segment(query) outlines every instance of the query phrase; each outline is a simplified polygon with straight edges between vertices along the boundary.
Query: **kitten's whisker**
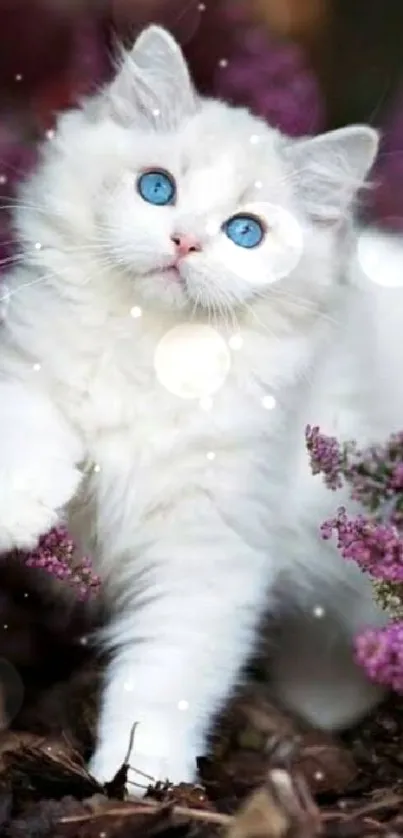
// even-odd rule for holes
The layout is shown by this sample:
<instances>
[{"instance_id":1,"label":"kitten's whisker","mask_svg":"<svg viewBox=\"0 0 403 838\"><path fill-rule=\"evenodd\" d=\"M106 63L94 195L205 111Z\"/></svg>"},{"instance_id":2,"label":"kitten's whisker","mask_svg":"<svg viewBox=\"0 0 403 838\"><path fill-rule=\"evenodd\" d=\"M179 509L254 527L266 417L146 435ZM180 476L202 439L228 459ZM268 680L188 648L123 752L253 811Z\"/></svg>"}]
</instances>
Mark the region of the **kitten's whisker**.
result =
<instances>
[{"instance_id":1,"label":"kitten's whisker","mask_svg":"<svg viewBox=\"0 0 403 838\"><path fill-rule=\"evenodd\" d=\"M24 256L21 254L11 254L11 255L0 260L0 267L3 266L11 265L15 264L19 262L24 262Z\"/></svg>"},{"instance_id":2,"label":"kitten's whisker","mask_svg":"<svg viewBox=\"0 0 403 838\"><path fill-rule=\"evenodd\" d=\"M285 300L287 303L295 308L311 313L316 313L321 318L334 325L337 325L337 320L325 311L321 309L320 305L309 300L278 289L279 288L270 290L268 296L276 297L280 300Z\"/></svg>"},{"instance_id":3,"label":"kitten's whisker","mask_svg":"<svg viewBox=\"0 0 403 838\"><path fill-rule=\"evenodd\" d=\"M23 290L45 282L49 279L53 279L60 274L71 271L71 265L63 267L58 266L57 270L51 269L45 273L31 280L25 282L21 282L15 287L10 289L4 297L9 300ZM81 286L86 285L92 279L94 275L98 276L104 274L111 266L110 262L105 263L100 260L97 263L96 270L81 283Z\"/></svg>"}]
</instances>

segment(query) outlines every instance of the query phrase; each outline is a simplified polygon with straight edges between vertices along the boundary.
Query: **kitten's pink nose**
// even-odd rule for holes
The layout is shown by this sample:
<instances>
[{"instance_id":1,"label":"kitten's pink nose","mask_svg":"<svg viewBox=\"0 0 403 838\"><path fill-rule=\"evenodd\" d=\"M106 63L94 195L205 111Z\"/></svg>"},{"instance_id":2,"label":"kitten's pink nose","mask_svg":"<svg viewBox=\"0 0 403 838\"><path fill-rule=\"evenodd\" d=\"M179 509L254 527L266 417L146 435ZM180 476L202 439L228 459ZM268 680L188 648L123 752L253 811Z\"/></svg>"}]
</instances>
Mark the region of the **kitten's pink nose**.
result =
<instances>
[{"instance_id":1,"label":"kitten's pink nose","mask_svg":"<svg viewBox=\"0 0 403 838\"><path fill-rule=\"evenodd\" d=\"M197 238L191 234L175 234L171 236L171 239L175 245L178 258L184 257L193 252L197 252L201 250L201 245Z\"/></svg>"}]
</instances>

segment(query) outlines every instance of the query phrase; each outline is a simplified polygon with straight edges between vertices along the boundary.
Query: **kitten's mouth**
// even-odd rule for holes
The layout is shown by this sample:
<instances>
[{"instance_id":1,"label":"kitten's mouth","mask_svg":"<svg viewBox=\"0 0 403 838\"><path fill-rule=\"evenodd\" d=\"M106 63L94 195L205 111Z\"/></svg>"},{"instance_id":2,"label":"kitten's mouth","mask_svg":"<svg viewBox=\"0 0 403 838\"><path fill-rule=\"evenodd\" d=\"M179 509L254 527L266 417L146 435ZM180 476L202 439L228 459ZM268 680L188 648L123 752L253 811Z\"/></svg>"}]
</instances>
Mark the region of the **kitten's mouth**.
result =
<instances>
[{"instance_id":1,"label":"kitten's mouth","mask_svg":"<svg viewBox=\"0 0 403 838\"><path fill-rule=\"evenodd\" d=\"M169 266L162 271L162 274L167 280L178 283L183 283L183 279L177 266L174 264Z\"/></svg>"}]
</instances>

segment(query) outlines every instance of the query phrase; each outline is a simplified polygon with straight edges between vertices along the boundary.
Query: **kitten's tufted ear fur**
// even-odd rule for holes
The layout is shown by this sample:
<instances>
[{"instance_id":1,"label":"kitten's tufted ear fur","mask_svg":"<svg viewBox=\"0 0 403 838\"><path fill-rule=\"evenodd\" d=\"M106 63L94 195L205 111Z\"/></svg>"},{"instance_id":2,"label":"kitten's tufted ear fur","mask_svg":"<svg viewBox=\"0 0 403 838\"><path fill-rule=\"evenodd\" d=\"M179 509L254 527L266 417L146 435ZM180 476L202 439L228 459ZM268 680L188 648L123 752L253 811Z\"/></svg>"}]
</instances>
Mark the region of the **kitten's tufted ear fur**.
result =
<instances>
[{"instance_id":1,"label":"kitten's tufted ear fur","mask_svg":"<svg viewBox=\"0 0 403 838\"><path fill-rule=\"evenodd\" d=\"M170 33L161 27L153 25L146 28L139 36L130 52L124 53L116 76L104 95L110 115L119 122L129 125L159 126L164 130L174 130L184 118L197 110L197 96L181 48Z\"/></svg>"},{"instance_id":2,"label":"kitten's tufted ear fur","mask_svg":"<svg viewBox=\"0 0 403 838\"><path fill-rule=\"evenodd\" d=\"M335 223L348 214L358 191L363 185L376 157L379 143L378 133L368 126L357 125L336 130L311 138L304 138L291 143L286 148L286 157L290 163L292 180L305 212L314 220L330 223Z\"/></svg>"}]
</instances>

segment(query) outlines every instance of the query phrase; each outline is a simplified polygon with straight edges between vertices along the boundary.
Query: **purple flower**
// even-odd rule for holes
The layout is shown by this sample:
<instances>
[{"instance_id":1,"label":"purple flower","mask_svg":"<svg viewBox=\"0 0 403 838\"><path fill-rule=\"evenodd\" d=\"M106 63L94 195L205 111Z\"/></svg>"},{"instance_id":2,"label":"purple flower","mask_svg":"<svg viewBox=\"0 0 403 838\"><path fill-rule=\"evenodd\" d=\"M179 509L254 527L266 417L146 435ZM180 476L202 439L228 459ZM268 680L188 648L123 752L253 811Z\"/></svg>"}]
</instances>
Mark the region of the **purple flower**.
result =
<instances>
[{"instance_id":1,"label":"purple flower","mask_svg":"<svg viewBox=\"0 0 403 838\"><path fill-rule=\"evenodd\" d=\"M41 537L36 549L23 555L27 566L44 570L56 578L67 582L73 586L81 598L97 592L100 585L99 577L93 574L90 561L88 557L77 559L75 555L75 546L65 527L61 526L52 530Z\"/></svg>"},{"instance_id":2,"label":"purple flower","mask_svg":"<svg viewBox=\"0 0 403 838\"><path fill-rule=\"evenodd\" d=\"M403 542L397 528L390 524L379 523L363 515L359 515L352 519L348 518L345 508L341 506L335 518L324 522L321 528L322 538L329 539L335 531L337 537L337 545L343 557L348 560L353 560L363 571L368 573L375 578L398 583L403 582Z\"/></svg>"},{"instance_id":3,"label":"purple flower","mask_svg":"<svg viewBox=\"0 0 403 838\"><path fill-rule=\"evenodd\" d=\"M355 642L355 657L358 663L364 668L370 679L380 684L390 687L399 693L403 693L403 622L392 622L384 628L367 629L359 634Z\"/></svg>"},{"instance_id":4,"label":"purple flower","mask_svg":"<svg viewBox=\"0 0 403 838\"><path fill-rule=\"evenodd\" d=\"M397 516L393 523L398 523L401 501L403 514L403 492L399 496L399 491L403 486L403 433L391 435L384 445L373 445L362 451L353 440L340 444L335 437L323 434L318 426L312 427L308 425L305 432L306 443L313 475L322 474L325 484L333 490L343 486L343 481L349 485L352 499L359 502L373 512L378 511L381 517L383 512L383 505L393 499L392 506Z\"/></svg>"},{"instance_id":5,"label":"purple flower","mask_svg":"<svg viewBox=\"0 0 403 838\"><path fill-rule=\"evenodd\" d=\"M305 432L306 445L309 455L311 468L313 475L322 474L327 487L333 490L341 488L344 458L343 451L336 438L322 434L318 426L312 427L308 425Z\"/></svg>"},{"instance_id":6,"label":"purple flower","mask_svg":"<svg viewBox=\"0 0 403 838\"><path fill-rule=\"evenodd\" d=\"M337 439L321 433L320 428L308 426L305 433L307 449L313 474L322 474L325 484L331 489L336 489L345 484L349 487L352 500L360 502L368 511L367 515L359 514L354 517L348 517L345 507L340 507L334 518L324 522L321 527L322 538L329 539L336 534L338 547L343 558L355 562L362 571L370 575L373 581L374 597L381 607L394 618L385 629L367 629L357 637L355 647L356 659L364 668L371 679L403 693L403 623L400 618L403 611L403 433L392 434L383 445L374 445L361 451L355 442L339 443Z\"/></svg>"}]
</instances>

